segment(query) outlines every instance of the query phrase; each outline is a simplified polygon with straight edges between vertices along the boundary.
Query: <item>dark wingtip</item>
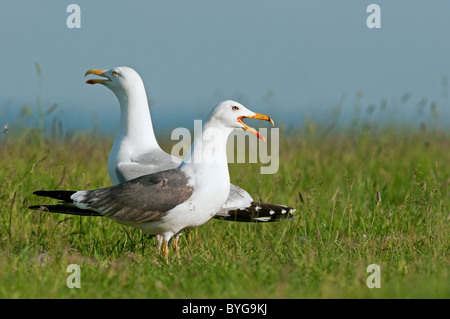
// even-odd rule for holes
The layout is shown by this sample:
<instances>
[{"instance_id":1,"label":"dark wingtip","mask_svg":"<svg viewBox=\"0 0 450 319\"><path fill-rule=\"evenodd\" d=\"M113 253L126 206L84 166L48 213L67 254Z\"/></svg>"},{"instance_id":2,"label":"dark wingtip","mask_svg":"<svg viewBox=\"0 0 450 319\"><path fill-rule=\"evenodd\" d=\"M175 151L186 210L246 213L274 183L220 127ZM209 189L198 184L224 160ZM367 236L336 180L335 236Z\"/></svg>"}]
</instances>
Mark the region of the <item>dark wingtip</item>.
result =
<instances>
[{"instance_id":1,"label":"dark wingtip","mask_svg":"<svg viewBox=\"0 0 450 319\"><path fill-rule=\"evenodd\" d=\"M77 191L52 190L54 191L38 190L40 191L36 191L32 194L39 196L52 198L71 203L73 202L71 198L70 197Z\"/></svg>"},{"instance_id":2,"label":"dark wingtip","mask_svg":"<svg viewBox=\"0 0 450 319\"><path fill-rule=\"evenodd\" d=\"M39 205L29 206L28 209L43 212L57 213L62 214L74 215L83 216L102 216L102 215L95 211L87 209L82 209L77 207L71 206L66 206L64 204L60 205Z\"/></svg>"},{"instance_id":3,"label":"dark wingtip","mask_svg":"<svg viewBox=\"0 0 450 319\"><path fill-rule=\"evenodd\" d=\"M295 209L291 207L283 205L265 203L263 202L257 202L253 201L250 206L244 208L233 210L228 211L228 216L222 215L215 215L214 218L223 220L245 222L261 222L265 223L272 222L278 222L282 220L288 220L294 218Z\"/></svg>"}]
</instances>

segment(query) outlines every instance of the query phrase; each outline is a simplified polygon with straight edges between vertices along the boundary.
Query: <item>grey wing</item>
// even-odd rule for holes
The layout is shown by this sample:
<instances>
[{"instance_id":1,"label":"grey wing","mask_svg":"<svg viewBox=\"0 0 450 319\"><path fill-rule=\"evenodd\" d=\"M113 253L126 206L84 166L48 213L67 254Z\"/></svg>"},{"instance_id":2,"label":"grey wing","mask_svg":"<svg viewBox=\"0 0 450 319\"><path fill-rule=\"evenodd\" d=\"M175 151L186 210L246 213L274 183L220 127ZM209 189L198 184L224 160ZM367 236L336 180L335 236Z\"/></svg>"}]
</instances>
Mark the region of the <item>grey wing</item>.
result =
<instances>
[{"instance_id":1,"label":"grey wing","mask_svg":"<svg viewBox=\"0 0 450 319\"><path fill-rule=\"evenodd\" d=\"M177 169L172 169L152 174L142 176L127 182L110 187L91 191L81 192L78 198L74 199L79 207L93 209L103 215L111 218L119 222L128 222L139 223L155 221L165 216L168 211L192 197L193 187L188 185L189 180L185 173Z\"/></svg>"},{"instance_id":2,"label":"grey wing","mask_svg":"<svg viewBox=\"0 0 450 319\"><path fill-rule=\"evenodd\" d=\"M160 152L156 152L146 153L139 156L132 162L125 162L119 163L116 167L116 171L118 178L121 183L128 181L141 176L175 168L179 166L182 160L176 157L173 157L169 154L162 151Z\"/></svg>"}]
</instances>

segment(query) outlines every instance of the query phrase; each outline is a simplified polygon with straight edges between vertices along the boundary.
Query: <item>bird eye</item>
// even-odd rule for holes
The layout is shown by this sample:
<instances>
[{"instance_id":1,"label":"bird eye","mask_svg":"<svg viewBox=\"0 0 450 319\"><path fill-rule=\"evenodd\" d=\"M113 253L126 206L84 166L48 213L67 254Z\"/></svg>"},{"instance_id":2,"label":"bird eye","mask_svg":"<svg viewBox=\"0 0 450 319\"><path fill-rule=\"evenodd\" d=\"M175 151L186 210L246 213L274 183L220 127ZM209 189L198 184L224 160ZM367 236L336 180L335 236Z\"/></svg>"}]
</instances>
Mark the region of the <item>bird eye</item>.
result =
<instances>
[{"instance_id":1,"label":"bird eye","mask_svg":"<svg viewBox=\"0 0 450 319\"><path fill-rule=\"evenodd\" d=\"M239 110L239 107L235 106L232 106L232 110L236 111Z\"/></svg>"},{"instance_id":2,"label":"bird eye","mask_svg":"<svg viewBox=\"0 0 450 319\"><path fill-rule=\"evenodd\" d=\"M116 77L119 75L119 72L115 70L113 72L112 70L112 75Z\"/></svg>"}]
</instances>

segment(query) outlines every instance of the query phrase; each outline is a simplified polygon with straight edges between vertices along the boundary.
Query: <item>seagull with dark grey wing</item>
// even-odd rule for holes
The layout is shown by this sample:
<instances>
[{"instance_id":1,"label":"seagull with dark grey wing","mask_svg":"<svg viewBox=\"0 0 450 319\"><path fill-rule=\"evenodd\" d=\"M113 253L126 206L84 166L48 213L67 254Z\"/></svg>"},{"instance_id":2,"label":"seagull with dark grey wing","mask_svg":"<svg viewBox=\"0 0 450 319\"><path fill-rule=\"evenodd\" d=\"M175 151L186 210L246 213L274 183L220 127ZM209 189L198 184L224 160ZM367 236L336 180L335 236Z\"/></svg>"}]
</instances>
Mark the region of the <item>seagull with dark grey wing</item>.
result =
<instances>
[{"instance_id":1,"label":"seagull with dark grey wing","mask_svg":"<svg viewBox=\"0 0 450 319\"><path fill-rule=\"evenodd\" d=\"M79 215L104 216L110 218L119 223L141 229L145 233L162 236L164 242L163 253L167 259L169 240L173 237L187 229L199 226L205 223L214 216L216 212L223 208L229 196L230 190L230 180L227 161L226 146L228 135L235 129L247 130L256 134L262 138L258 133L243 123L242 119L249 118L269 121L273 124L272 119L268 116L252 112L237 102L229 100L220 103L210 111L209 119L204 125L201 133L195 139L189 154L178 167L138 177L111 187L86 191L44 191L35 191L35 195L59 199L60 203L56 205L45 205L31 206L30 209L36 210Z\"/></svg>"},{"instance_id":2,"label":"seagull with dark grey wing","mask_svg":"<svg viewBox=\"0 0 450 319\"><path fill-rule=\"evenodd\" d=\"M94 84L102 84L115 93L120 105L120 127L116 135L108 160L108 171L113 184L124 182L143 175L157 172L163 170L177 167L182 160L165 152L159 145L155 137L146 92L143 81L136 71L128 67L119 67L108 70L91 69L87 71L85 75L93 74L103 78L90 79L85 83ZM254 201L248 192L231 183L229 195L223 206L215 212L214 218L236 221L257 222L277 221L286 218L290 218L295 210L291 207ZM248 127L246 129L259 136L258 132Z\"/></svg>"}]
</instances>

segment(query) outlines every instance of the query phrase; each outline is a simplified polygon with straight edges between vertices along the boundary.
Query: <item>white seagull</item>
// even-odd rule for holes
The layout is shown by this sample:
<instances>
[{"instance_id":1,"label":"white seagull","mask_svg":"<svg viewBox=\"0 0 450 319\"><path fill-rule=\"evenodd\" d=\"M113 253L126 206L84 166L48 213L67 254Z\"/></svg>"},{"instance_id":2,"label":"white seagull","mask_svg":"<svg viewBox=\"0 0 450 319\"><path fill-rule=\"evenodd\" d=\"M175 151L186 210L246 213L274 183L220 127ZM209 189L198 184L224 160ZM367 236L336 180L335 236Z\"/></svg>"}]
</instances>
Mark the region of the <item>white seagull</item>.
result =
<instances>
[{"instance_id":1,"label":"white seagull","mask_svg":"<svg viewBox=\"0 0 450 319\"><path fill-rule=\"evenodd\" d=\"M92 69L87 71L85 76L90 74L102 77L102 79L89 79L85 83L94 84L102 84L111 90L116 96L120 105L120 127L116 134L114 142L108 158L108 171L113 184L124 182L143 175L177 167L182 160L165 152L159 145L154 132L146 92L143 81L136 71L128 67L117 67L109 70ZM277 221L286 218L290 218L295 210L291 207L254 201L249 193L235 185L231 184L228 198L222 207L215 212L214 218L234 221L259 222ZM247 127L249 131L259 136L257 131ZM160 237L157 243L161 243Z\"/></svg>"},{"instance_id":2,"label":"white seagull","mask_svg":"<svg viewBox=\"0 0 450 319\"><path fill-rule=\"evenodd\" d=\"M273 124L272 119L268 116L252 112L237 102L229 100L219 103L210 113L208 121L204 124L202 133L197 136L191 148L190 156L184 159L178 167L144 175L110 187L86 191L82 190L78 191L35 191L35 195L59 199L60 203L56 205L46 205L30 206L30 209L36 210L79 215L94 215L108 217L119 223L141 229L145 233L162 236L164 242L163 253L166 258L168 254L168 242L173 237L187 229L202 225L212 218L216 212L223 208L229 196L230 188L230 180L226 155L226 142L229 134L236 129L241 129L256 133L241 121L245 118L251 118L269 121Z\"/></svg>"}]
</instances>

